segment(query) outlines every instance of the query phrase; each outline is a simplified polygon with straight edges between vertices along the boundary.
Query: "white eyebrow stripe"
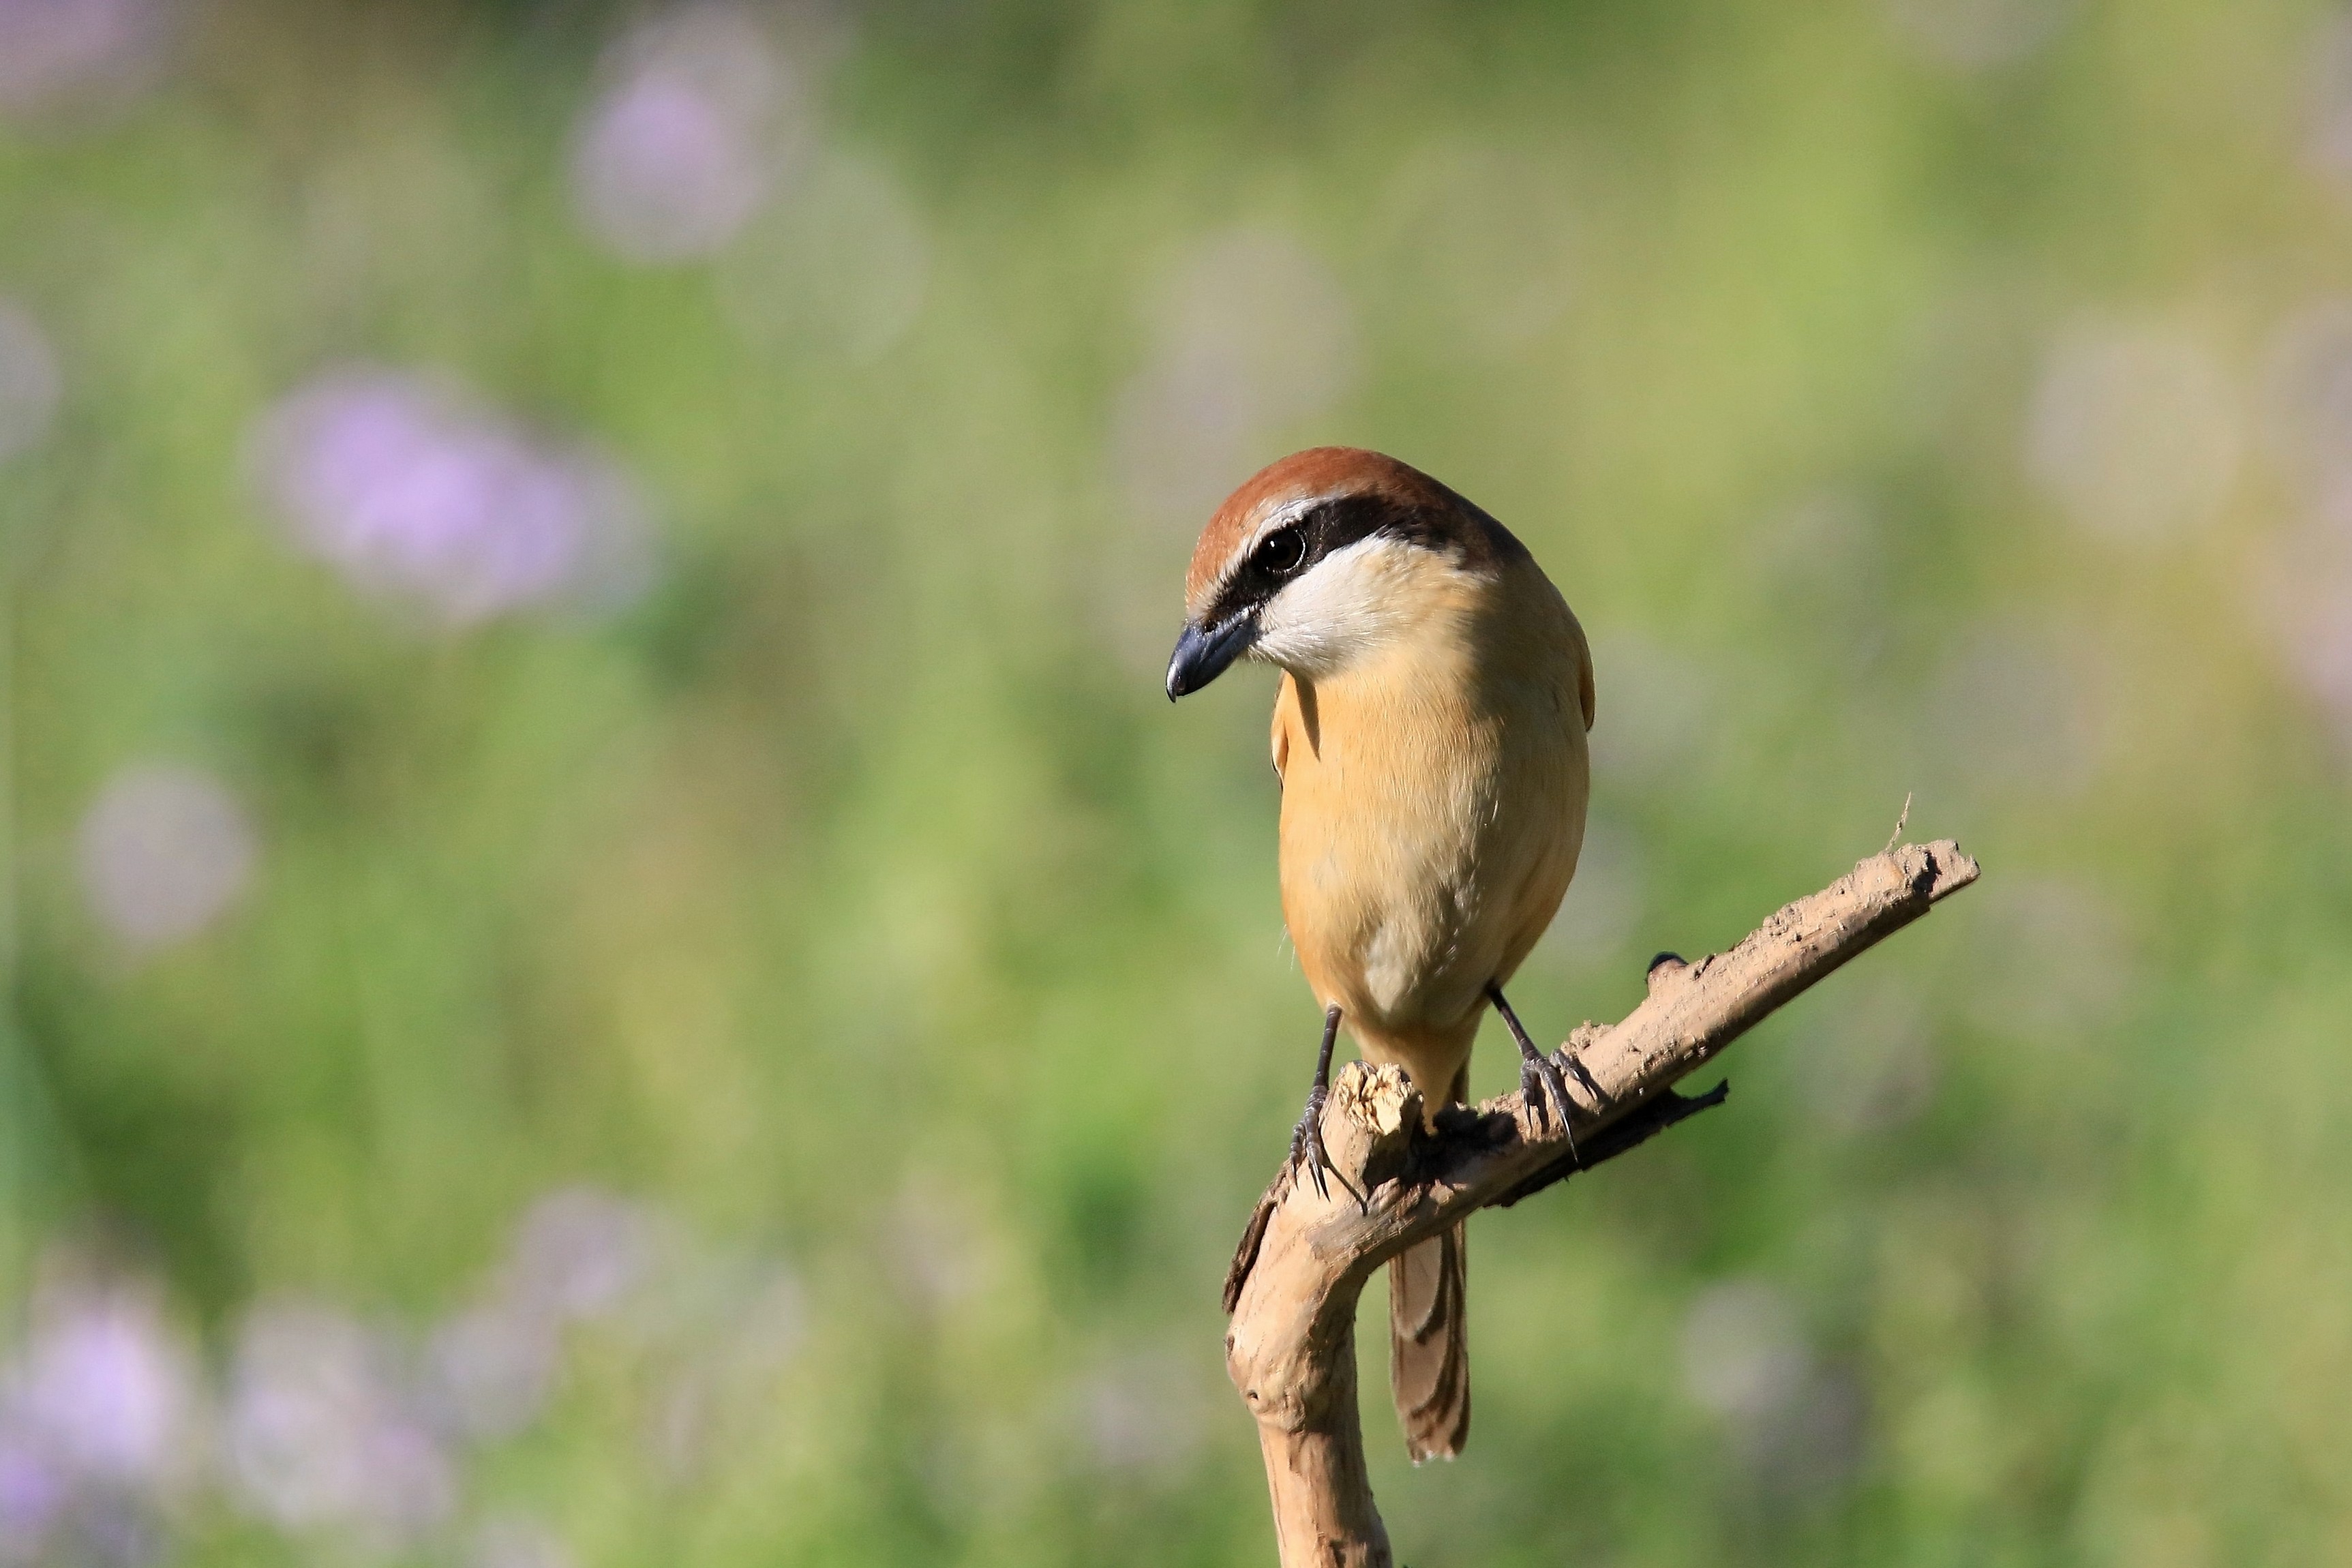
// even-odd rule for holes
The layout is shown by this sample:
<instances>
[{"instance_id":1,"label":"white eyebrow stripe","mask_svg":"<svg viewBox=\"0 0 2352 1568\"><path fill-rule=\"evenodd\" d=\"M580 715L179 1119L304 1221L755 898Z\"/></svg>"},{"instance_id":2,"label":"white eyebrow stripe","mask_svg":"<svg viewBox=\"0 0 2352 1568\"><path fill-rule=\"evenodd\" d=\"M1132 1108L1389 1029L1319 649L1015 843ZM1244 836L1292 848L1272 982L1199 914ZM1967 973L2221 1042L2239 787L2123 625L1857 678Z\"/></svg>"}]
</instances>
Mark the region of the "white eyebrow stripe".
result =
<instances>
[{"instance_id":1,"label":"white eyebrow stripe","mask_svg":"<svg viewBox=\"0 0 2352 1568\"><path fill-rule=\"evenodd\" d=\"M1245 559L1265 538L1283 527L1294 523L1332 498L1322 495L1313 495L1293 500L1273 510L1249 539L1246 545L1236 552L1236 560Z\"/></svg>"}]
</instances>

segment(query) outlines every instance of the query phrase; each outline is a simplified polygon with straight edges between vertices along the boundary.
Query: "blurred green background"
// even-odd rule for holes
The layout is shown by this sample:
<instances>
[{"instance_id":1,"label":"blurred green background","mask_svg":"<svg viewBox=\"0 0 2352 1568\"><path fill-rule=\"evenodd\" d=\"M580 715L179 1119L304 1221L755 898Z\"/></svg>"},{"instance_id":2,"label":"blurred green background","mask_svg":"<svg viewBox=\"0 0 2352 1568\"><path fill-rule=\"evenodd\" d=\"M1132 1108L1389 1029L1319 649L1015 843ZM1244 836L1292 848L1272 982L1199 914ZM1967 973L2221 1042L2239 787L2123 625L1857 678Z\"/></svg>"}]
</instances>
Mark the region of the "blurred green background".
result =
<instances>
[{"instance_id":1,"label":"blurred green background","mask_svg":"<svg viewBox=\"0 0 2352 1568\"><path fill-rule=\"evenodd\" d=\"M1987 879L1739 1046L1729 1105L1593 1177L1474 1226L1475 1435L1459 1464L1407 1469L1368 1335L1366 1426L1389 1528L1410 1563L2294 1564L2352 1562L2352 20L2314 4L1996 0L845 5L838 10L274 0L0 0L0 528L5 528L9 1006L0 1047L0 1563L1244 1563L1273 1557L1254 1433L1223 1377L1217 1280L1306 1089L1318 1018L1280 936L1262 670L1171 709L1160 689L1192 534L1234 483L1297 445L1378 446L1464 489L1528 540L1593 635L1601 693L1588 864L1514 997L1540 1034L1627 1009L1651 951L1714 949L1880 847L1908 793L1913 837L1958 837ZM1494 1030L1475 1088L1513 1081Z\"/></svg>"}]
</instances>

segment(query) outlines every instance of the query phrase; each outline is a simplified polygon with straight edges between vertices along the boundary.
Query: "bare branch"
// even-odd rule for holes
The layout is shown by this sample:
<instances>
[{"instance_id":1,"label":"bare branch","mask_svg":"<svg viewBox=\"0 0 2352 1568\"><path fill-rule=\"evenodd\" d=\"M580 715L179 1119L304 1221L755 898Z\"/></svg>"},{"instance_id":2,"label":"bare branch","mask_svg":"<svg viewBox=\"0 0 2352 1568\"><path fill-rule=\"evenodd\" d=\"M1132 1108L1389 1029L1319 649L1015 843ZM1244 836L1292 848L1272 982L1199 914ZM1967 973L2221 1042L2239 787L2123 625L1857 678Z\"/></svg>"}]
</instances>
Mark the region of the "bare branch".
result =
<instances>
[{"instance_id":1,"label":"bare branch","mask_svg":"<svg viewBox=\"0 0 2352 1568\"><path fill-rule=\"evenodd\" d=\"M1488 1206L1506 1205L1625 1150L1721 1098L1721 1090L1690 1100L1668 1091L1778 1006L1978 877L1979 866L1949 841L1890 848L1822 891L1786 906L1730 951L1690 963L1666 953L1651 964L1648 997L1614 1027L1581 1026L1555 1057L1580 1100L1570 1128L1530 1121L1517 1092L1442 1117L1434 1134L1423 1131L1421 1095L1399 1068L1351 1064L1336 1079L1321 1123L1335 1180L1325 1197L1284 1169L1255 1210L1226 1283L1228 1371L1258 1422L1285 1566L1391 1563L1389 1548L1366 1477L1356 1398L1353 1329L1358 1297L1373 1270L1395 1254Z\"/></svg>"}]
</instances>

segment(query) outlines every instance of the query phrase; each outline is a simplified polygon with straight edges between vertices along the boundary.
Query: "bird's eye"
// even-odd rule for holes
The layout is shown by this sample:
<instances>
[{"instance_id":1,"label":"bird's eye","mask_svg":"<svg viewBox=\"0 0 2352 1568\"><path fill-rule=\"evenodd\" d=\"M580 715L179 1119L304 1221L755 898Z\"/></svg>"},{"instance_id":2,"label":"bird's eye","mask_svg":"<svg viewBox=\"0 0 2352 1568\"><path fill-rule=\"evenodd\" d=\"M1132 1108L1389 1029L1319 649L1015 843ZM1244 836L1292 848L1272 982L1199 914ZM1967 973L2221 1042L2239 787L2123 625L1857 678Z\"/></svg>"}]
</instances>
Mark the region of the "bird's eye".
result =
<instances>
[{"instance_id":1,"label":"bird's eye","mask_svg":"<svg viewBox=\"0 0 2352 1568\"><path fill-rule=\"evenodd\" d=\"M1270 533L1257 546L1253 554L1253 564L1270 574L1285 575L1297 569L1305 558L1306 545L1303 536L1296 528L1286 527Z\"/></svg>"}]
</instances>

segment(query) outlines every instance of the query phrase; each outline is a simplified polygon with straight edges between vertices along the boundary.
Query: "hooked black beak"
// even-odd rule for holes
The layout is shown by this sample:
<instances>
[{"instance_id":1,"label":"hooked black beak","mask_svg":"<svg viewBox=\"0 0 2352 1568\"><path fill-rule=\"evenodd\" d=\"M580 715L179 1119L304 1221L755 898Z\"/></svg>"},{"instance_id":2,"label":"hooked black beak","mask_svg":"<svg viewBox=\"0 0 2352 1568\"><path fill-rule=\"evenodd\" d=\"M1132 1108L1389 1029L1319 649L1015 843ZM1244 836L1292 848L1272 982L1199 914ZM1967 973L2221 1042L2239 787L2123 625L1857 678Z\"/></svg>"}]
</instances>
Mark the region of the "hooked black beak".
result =
<instances>
[{"instance_id":1,"label":"hooked black beak","mask_svg":"<svg viewBox=\"0 0 2352 1568\"><path fill-rule=\"evenodd\" d=\"M1208 685L1255 640L1256 627L1254 616L1241 615L1219 626L1204 629L1187 623L1172 654L1167 674L1166 689L1171 701Z\"/></svg>"}]
</instances>

